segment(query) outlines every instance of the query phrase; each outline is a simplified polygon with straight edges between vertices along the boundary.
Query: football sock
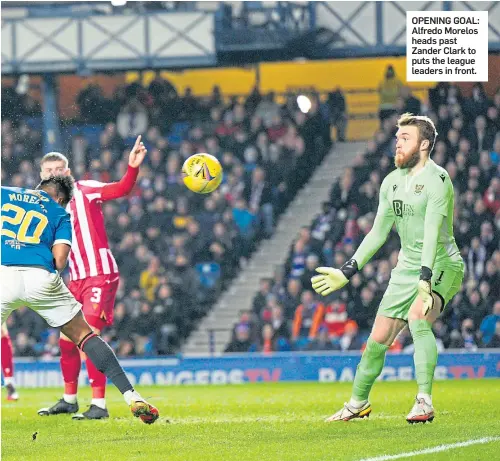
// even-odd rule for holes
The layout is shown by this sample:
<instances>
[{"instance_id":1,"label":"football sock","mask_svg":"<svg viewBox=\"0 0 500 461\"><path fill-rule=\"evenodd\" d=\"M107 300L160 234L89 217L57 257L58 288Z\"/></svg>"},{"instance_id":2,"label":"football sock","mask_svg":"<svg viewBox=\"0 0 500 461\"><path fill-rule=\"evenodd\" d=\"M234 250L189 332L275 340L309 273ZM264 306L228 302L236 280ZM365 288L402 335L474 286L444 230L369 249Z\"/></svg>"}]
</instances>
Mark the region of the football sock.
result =
<instances>
[{"instance_id":1,"label":"football sock","mask_svg":"<svg viewBox=\"0 0 500 461\"><path fill-rule=\"evenodd\" d=\"M414 346L414 360L416 377L419 393L431 395L432 391L432 386L435 368L437 363L437 344L429 322L422 319L420 320L415 320L409 323L409 328L413 338Z\"/></svg>"},{"instance_id":2,"label":"football sock","mask_svg":"<svg viewBox=\"0 0 500 461\"><path fill-rule=\"evenodd\" d=\"M144 401L144 400L140 395L139 393L132 389L133 390L129 390L124 393L123 396L128 406L129 404L129 407L132 401L132 400L137 401Z\"/></svg>"},{"instance_id":3,"label":"football sock","mask_svg":"<svg viewBox=\"0 0 500 461\"><path fill-rule=\"evenodd\" d=\"M64 393L63 396L63 400L68 403L73 404L75 404L77 401L77 395L75 394L68 394Z\"/></svg>"},{"instance_id":4,"label":"football sock","mask_svg":"<svg viewBox=\"0 0 500 461\"><path fill-rule=\"evenodd\" d=\"M13 374L14 370L13 365L13 350L11 341L10 336L3 336L1 339L1 366L4 378L5 384L13 384Z\"/></svg>"},{"instance_id":5,"label":"football sock","mask_svg":"<svg viewBox=\"0 0 500 461\"><path fill-rule=\"evenodd\" d=\"M129 390L133 390L133 387L119 363L113 351L107 343L103 341L100 337L93 333L88 335L82 340L78 346L88 357L99 371L109 378L122 394Z\"/></svg>"},{"instance_id":6,"label":"football sock","mask_svg":"<svg viewBox=\"0 0 500 461\"><path fill-rule=\"evenodd\" d=\"M424 400L428 405L432 406L432 396L428 394L419 392L417 395L417 399L424 399Z\"/></svg>"},{"instance_id":7,"label":"football sock","mask_svg":"<svg viewBox=\"0 0 500 461\"><path fill-rule=\"evenodd\" d=\"M105 400L104 398L92 398L91 403L93 405L95 405L102 409L106 409L106 405Z\"/></svg>"},{"instance_id":8,"label":"football sock","mask_svg":"<svg viewBox=\"0 0 500 461\"><path fill-rule=\"evenodd\" d=\"M61 354L60 363L64 381L64 394L68 396L75 396L75 402L64 399L69 403L75 403L78 386L78 379L81 368L81 361L80 352L75 344L71 341L60 338L59 343Z\"/></svg>"},{"instance_id":9,"label":"football sock","mask_svg":"<svg viewBox=\"0 0 500 461\"><path fill-rule=\"evenodd\" d=\"M92 390L92 399L105 399L106 376L98 370L92 362L92 361L87 358L86 362L86 366L89 380Z\"/></svg>"},{"instance_id":10,"label":"football sock","mask_svg":"<svg viewBox=\"0 0 500 461\"><path fill-rule=\"evenodd\" d=\"M349 402L349 405L352 407L357 408L361 408L367 401L368 400L359 401L355 399L351 398Z\"/></svg>"},{"instance_id":11,"label":"football sock","mask_svg":"<svg viewBox=\"0 0 500 461\"><path fill-rule=\"evenodd\" d=\"M389 346L376 342L369 337L366 347L356 371L352 393L352 398L356 401L367 401L371 389L376 379L380 374L384 364L386 351L388 350Z\"/></svg>"}]
</instances>

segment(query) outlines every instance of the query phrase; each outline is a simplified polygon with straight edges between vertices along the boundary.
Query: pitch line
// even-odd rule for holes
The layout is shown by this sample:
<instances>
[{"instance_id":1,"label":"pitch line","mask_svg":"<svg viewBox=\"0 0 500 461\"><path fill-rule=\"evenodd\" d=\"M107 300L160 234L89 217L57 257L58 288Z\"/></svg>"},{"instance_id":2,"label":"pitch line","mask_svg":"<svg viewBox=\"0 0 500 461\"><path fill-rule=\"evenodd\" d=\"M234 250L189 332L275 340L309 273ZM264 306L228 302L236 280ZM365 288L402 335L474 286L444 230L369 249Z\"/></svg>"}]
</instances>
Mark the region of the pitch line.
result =
<instances>
[{"instance_id":1,"label":"pitch line","mask_svg":"<svg viewBox=\"0 0 500 461\"><path fill-rule=\"evenodd\" d=\"M374 457L369 458L365 458L359 461L386 461L409 457L435 453L449 450L457 448L465 447L478 444L483 444L496 441L500 441L500 437L483 437L485 438L476 439L450 444L440 445L433 448L430 448L392 455L385 455Z\"/></svg>"}]
</instances>

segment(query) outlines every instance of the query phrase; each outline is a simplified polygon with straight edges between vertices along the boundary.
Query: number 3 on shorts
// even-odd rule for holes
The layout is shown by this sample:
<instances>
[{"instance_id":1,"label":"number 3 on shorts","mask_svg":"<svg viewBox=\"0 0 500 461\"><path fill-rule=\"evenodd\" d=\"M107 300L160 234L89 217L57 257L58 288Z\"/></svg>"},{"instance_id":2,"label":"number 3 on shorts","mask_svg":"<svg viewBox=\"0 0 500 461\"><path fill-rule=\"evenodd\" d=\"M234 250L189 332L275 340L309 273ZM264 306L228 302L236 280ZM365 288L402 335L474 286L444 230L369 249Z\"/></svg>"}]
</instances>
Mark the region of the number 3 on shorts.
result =
<instances>
[{"instance_id":1,"label":"number 3 on shorts","mask_svg":"<svg viewBox=\"0 0 500 461\"><path fill-rule=\"evenodd\" d=\"M93 287L92 289L92 293L93 295L90 299L91 302L95 303L99 303L101 299L102 289L97 287Z\"/></svg>"}]
</instances>

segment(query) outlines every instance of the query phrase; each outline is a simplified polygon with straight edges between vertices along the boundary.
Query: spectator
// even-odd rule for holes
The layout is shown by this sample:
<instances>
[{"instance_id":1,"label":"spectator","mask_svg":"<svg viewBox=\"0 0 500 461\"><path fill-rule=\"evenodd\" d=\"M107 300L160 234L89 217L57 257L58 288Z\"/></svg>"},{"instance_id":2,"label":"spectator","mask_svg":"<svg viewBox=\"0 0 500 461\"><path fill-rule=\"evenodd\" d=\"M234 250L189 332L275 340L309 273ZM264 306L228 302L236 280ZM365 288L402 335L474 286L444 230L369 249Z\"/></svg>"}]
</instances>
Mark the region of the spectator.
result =
<instances>
[{"instance_id":1,"label":"spectator","mask_svg":"<svg viewBox=\"0 0 500 461\"><path fill-rule=\"evenodd\" d=\"M318 333L319 328L324 318L324 305L315 301L311 291L304 291L301 298L302 303L296 309L293 322L292 338L295 348L300 350L306 347L308 343L316 338Z\"/></svg>"},{"instance_id":2,"label":"spectator","mask_svg":"<svg viewBox=\"0 0 500 461\"><path fill-rule=\"evenodd\" d=\"M262 309L266 306L268 297L270 293L271 287L271 281L267 278L260 278L260 287L259 291L255 296L252 303L252 309L255 314L259 316Z\"/></svg>"},{"instance_id":3,"label":"spectator","mask_svg":"<svg viewBox=\"0 0 500 461\"><path fill-rule=\"evenodd\" d=\"M482 344L486 347L500 347L498 346L491 346L490 344L495 334L497 327L499 321L500 323L500 300L497 300L494 305L492 314L486 316L482 321L480 326L480 330L482 337Z\"/></svg>"},{"instance_id":4,"label":"spectator","mask_svg":"<svg viewBox=\"0 0 500 461\"><path fill-rule=\"evenodd\" d=\"M347 127L347 109L344 95L340 87L338 85L336 89L328 94L327 107L328 108L331 126L336 127L337 141L342 142L346 141L345 135Z\"/></svg>"},{"instance_id":5,"label":"spectator","mask_svg":"<svg viewBox=\"0 0 500 461\"><path fill-rule=\"evenodd\" d=\"M15 351L15 355L19 357L36 357L38 355L33 346L34 341L30 338L28 334L24 332L19 332L15 339L14 347Z\"/></svg>"},{"instance_id":6,"label":"spectator","mask_svg":"<svg viewBox=\"0 0 500 461\"><path fill-rule=\"evenodd\" d=\"M252 341L250 339L250 327L245 324L239 324L235 329L235 336L233 340L229 343L224 352L240 353L249 351L252 345Z\"/></svg>"},{"instance_id":7,"label":"spectator","mask_svg":"<svg viewBox=\"0 0 500 461\"><path fill-rule=\"evenodd\" d=\"M155 297L155 292L159 283L159 275L161 271L160 260L156 257L152 257L148 265L147 269L141 272L139 285L141 289L144 290L146 297L149 301L153 301Z\"/></svg>"},{"instance_id":8,"label":"spectator","mask_svg":"<svg viewBox=\"0 0 500 461\"><path fill-rule=\"evenodd\" d=\"M345 326L344 333L340 339L339 342L342 351L357 350L362 350L363 342L359 334L358 326L354 320L349 320Z\"/></svg>"},{"instance_id":9,"label":"spectator","mask_svg":"<svg viewBox=\"0 0 500 461\"><path fill-rule=\"evenodd\" d=\"M337 299L328 303L325 309L324 321L324 325L328 331L329 337L333 340L337 340L343 335L345 331L345 327L349 319L348 318L346 303L341 300Z\"/></svg>"},{"instance_id":10,"label":"spectator","mask_svg":"<svg viewBox=\"0 0 500 461\"><path fill-rule=\"evenodd\" d=\"M492 338L488 344L487 343L487 347L492 348L500 348L500 321L497 321L495 325L495 332Z\"/></svg>"},{"instance_id":11,"label":"spectator","mask_svg":"<svg viewBox=\"0 0 500 461\"><path fill-rule=\"evenodd\" d=\"M384 78L379 85L378 89L380 98L379 109L379 117L381 124L389 117L393 115L396 111L396 103L401 91L402 85L401 81L396 76L394 68L392 65L388 65L385 72Z\"/></svg>"},{"instance_id":12,"label":"spectator","mask_svg":"<svg viewBox=\"0 0 500 461\"><path fill-rule=\"evenodd\" d=\"M340 351L341 349L338 342L333 342L330 338L329 332L327 327L323 325L319 329L317 338L311 341L307 346L307 350L316 351Z\"/></svg>"}]
</instances>

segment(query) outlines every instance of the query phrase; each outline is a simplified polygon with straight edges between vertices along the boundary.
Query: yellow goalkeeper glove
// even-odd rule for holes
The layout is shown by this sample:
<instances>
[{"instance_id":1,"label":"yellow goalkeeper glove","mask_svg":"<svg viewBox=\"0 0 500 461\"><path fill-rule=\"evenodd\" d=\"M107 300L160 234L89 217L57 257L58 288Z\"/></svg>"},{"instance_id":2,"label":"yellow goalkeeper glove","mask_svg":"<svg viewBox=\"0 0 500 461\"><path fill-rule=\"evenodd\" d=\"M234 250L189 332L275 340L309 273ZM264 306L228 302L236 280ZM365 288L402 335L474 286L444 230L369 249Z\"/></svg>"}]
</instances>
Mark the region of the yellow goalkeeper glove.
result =
<instances>
[{"instance_id":1,"label":"yellow goalkeeper glove","mask_svg":"<svg viewBox=\"0 0 500 461\"><path fill-rule=\"evenodd\" d=\"M434 306L434 298L432 292L432 286L431 282L432 276L432 270L422 265L420 279L418 283L418 292L423 302L422 312L425 317L433 308Z\"/></svg>"},{"instance_id":2,"label":"yellow goalkeeper glove","mask_svg":"<svg viewBox=\"0 0 500 461\"><path fill-rule=\"evenodd\" d=\"M348 283L350 278L358 271L357 263L353 258L347 262L339 269L328 267L320 267L315 270L322 275L317 275L311 278L312 286L315 291L319 294L326 296L335 291L343 287Z\"/></svg>"}]
</instances>

